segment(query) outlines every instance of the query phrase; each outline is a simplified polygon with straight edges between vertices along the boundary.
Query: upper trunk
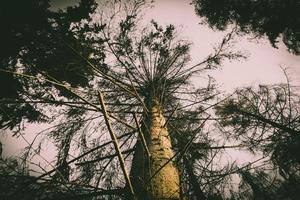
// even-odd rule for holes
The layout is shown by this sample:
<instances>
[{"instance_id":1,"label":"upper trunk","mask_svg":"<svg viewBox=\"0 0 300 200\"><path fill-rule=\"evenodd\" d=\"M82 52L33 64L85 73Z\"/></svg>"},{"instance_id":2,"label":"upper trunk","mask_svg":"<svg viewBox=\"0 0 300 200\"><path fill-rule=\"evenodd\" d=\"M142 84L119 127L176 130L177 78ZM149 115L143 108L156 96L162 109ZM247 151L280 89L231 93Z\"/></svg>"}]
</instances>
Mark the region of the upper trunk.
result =
<instances>
[{"instance_id":1,"label":"upper trunk","mask_svg":"<svg viewBox=\"0 0 300 200\"><path fill-rule=\"evenodd\" d=\"M133 160L131 173L132 179L138 199L169 200L174 199L180 199L179 172L171 159L174 155L172 149L171 140L167 129L165 125L166 121L163 115L162 108L157 100L151 98L151 101L148 105L150 109L148 115L143 118L145 123L141 127L146 140L150 155L150 159L146 154L141 143L141 140L138 141L136 151Z\"/></svg>"}]
</instances>

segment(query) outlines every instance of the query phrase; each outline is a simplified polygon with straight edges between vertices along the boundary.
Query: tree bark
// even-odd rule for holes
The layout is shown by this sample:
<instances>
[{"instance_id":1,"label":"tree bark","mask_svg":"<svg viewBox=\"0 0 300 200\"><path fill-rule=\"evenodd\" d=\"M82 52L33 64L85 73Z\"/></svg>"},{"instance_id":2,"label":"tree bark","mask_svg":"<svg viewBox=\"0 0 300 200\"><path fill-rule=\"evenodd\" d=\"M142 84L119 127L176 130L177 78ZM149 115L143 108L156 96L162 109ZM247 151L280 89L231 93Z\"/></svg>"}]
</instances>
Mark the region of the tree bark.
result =
<instances>
[{"instance_id":1,"label":"tree bark","mask_svg":"<svg viewBox=\"0 0 300 200\"><path fill-rule=\"evenodd\" d=\"M166 121L163 115L162 108L158 101L153 98L149 104L149 112L147 116L144 116L144 123L141 127L146 140L150 155L150 158L148 158L141 142L142 141L138 141L132 164L131 174L134 186L138 199L165 200L176 200L180 199L180 192L179 173L173 161L168 162L174 155L172 148L171 140L167 129L165 126ZM164 164L165 166L161 168Z\"/></svg>"}]
</instances>

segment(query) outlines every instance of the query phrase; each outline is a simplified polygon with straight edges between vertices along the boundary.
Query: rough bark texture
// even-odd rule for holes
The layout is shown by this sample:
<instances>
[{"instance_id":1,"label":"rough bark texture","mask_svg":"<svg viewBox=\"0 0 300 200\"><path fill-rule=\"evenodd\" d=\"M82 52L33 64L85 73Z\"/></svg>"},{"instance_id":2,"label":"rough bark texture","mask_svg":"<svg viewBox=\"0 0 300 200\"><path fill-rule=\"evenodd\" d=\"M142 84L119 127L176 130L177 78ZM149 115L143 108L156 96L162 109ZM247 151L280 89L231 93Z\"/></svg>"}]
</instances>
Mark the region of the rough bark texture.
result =
<instances>
[{"instance_id":1,"label":"rough bark texture","mask_svg":"<svg viewBox=\"0 0 300 200\"><path fill-rule=\"evenodd\" d=\"M131 173L132 179L134 183L135 189L139 199L168 200L175 200L180 199L180 186L178 170L172 161L165 165L174 155L172 148L171 142L167 128L165 126L165 119L162 112L162 109L158 101L153 100L150 105L151 105L149 115L144 117L146 125L142 126L142 129L146 139L150 154L150 158L147 157L140 142L138 142L136 151L134 156ZM164 164L165 166L161 168Z\"/></svg>"}]
</instances>

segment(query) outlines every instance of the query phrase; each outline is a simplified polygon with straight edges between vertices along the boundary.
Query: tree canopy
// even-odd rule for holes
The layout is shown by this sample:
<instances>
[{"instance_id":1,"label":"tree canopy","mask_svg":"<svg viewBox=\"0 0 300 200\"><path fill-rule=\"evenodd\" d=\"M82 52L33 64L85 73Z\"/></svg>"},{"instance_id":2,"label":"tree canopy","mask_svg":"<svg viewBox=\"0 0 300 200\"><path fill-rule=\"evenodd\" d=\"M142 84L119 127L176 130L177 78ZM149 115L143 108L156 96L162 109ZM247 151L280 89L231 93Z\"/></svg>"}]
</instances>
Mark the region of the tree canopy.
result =
<instances>
[{"instance_id":1,"label":"tree canopy","mask_svg":"<svg viewBox=\"0 0 300 200\"><path fill-rule=\"evenodd\" d=\"M275 48L279 38L281 38L288 49L288 51L299 56L300 50L300 36L299 32L300 22L300 6L298 0L259 0L261 1L250 0L194 0L193 5L195 6L196 14L205 19L203 21L211 27L221 30L223 30L230 25L237 25L242 33L251 33L255 36L261 37L266 36Z\"/></svg>"},{"instance_id":2,"label":"tree canopy","mask_svg":"<svg viewBox=\"0 0 300 200\"><path fill-rule=\"evenodd\" d=\"M243 88L225 97L220 94L211 76L200 86L192 82L192 78L221 67L223 61L241 59L245 56L232 50L232 41L236 34L235 29L229 32L206 58L190 64L190 41L182 40L174 25L161 25L153 19L145 25L141 16L149 4L143 0L126 1L80 1L78 5L57 11L49 10L49 1L30 0L26 3L4 2L0 9L8 28L3 31L3 50L8 49L1 56L0 83L1 92L0 105L0 129L5 130L11 129L14 137L22 139L27 145L19 157L4 158L0 152L0 198L9 199L192 199L297 199L291 193L299 187L299 157L296 152L299 148L299 97L288 84L282 85L261 86L257 89ZM248 150L259 158L242 165L224 159L228 149ZM50 162L41 153L46 142L52 142L56 148L56 159ZM26 139L27 125L34 123L41 128L30 142ZM44 162L33 162L36 157ZM31 12L33 17L27 16L25 12ZM15 9L21 12L13 14Z\"/></svg>"},{"instance_id":3,"label":"tree canopy","mask_svg":"<svg viewBox=\"0 0 300 200\"><path fill-rule=\"evenodd\" d=\"M89 30L87 26L80 28L78 27L80 22L85 19L85 25L90 19L89 13L95 11L96 5L94 1L82 1L78 6L70 7L66 11L61 10L56 12L49 10L49 0L41 1L31 0L26 2L6 1L1 2L1 16L2 24L6 27L1 33L1 71L7 70L21 73L26 73L35 76L42 76L53 77L60 81L65 81L73 86L79 86L83 87L88 85L91 72L87 67L77 68L85 63L69 49L71 48L83 55L87 57L90 53L98 51L98 56L92 59L100 65L100 60L105 56L96 48L89 47L93 41L89 38L83 37ZM2 72L0 76L1 84L1 99L12 100L18 99L20 102L24 102L21 106L2 104L0 126L2 128L13 127L20 123L22 118L32 121L42 121L46 120L45 115L28 103L25 102L29 100L27 95L32 84L36 85L34 92L30 96L31 101L38 99L51 99L51 91L52 86L42 81L33 83L25 79L19 79L15 74L6 74ZM57 87L59 95L68 95L62 91L60 87ZM10 115L14 113L13 119ZM103 69L106 67L98 67Z\"/></svg>"},{"instance_id":4,"label":"tree canopy","mask_svg":"<svg viewBox=\"0 0 300 200\"><path fill-rule=\"evenodd\" d=\"M282 84L278 85L265 86L261 85L258 89L247 88L236 91L236 96L227 100L223 104L216 107L218 115L224 117L220 123L225 127L232 127L234 132L233 136L246 145L250 150L254 151L260 149L264 155L270 156L270 160L276 170L284 180L276 178L272 186L270 174L264 174L265 178L269 179L268 188L253 188L260 184L252 182L253 176L248 172L242 172L241 176L250 186L255 194L255 189L260 193L256 199L274 199L279 198L294 199L300 194L297 190L300 185L299 173L300 162L298 153L300 140L299 135L299 95L291 88L289 84Z\"/></svg>"}]
</instances>

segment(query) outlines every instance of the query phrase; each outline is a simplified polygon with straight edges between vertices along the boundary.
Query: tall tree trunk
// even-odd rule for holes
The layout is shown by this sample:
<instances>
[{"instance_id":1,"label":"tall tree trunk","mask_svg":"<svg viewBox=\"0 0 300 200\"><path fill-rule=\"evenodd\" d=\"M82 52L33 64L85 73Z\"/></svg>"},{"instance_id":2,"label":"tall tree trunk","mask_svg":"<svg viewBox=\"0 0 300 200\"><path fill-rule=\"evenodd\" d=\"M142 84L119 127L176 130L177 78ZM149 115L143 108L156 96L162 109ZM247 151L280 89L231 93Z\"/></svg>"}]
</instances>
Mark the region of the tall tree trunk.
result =
<instances>
[{"instance_id":1,"label":"tall tree trunk","mask_svg":"<svg viewBox=\"0 0 300 200\"><path fill-rule=\"evenodd\" d=\"M140 141L138 141L132 164L131 175L138 199L165 200L175 200L180 199L179 173L173 162L168 162L174 155L172 149L171 140L167 129L165 126L166 121L163 115L162 108L158 101L153 98L149 104L149 112L147 116L144 116L144 123L141 127L145 137L150 154L150 158L147 158L147 156Z\"/></svg>"}]
</instances>

